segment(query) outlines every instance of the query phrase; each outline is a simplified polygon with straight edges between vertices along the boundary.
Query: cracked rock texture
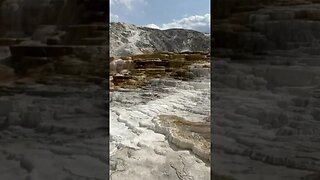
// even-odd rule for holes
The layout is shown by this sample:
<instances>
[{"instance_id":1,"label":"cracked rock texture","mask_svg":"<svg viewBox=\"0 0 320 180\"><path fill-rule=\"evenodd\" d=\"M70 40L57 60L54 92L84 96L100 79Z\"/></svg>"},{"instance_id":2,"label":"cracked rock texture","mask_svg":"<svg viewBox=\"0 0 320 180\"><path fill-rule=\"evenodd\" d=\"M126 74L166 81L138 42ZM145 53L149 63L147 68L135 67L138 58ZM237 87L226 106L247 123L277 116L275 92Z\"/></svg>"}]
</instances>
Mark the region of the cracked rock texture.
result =
<instances>
[{"instance_id":1,"label":"cracked rock texture","mask_svg":"<svg viewBox=\"0 0 320 180\"><path fill-rule=\"evenodd\" d=\"M210 135L210 124L205 120L210 112L210 82L209 73L204 77L198 78L188 81L183 81L169 78L152 79L148 85L143 88L133 89L118 89L110 93L110 178L116 180L126 179L128 177L135 180L142 179L157 179L161 180L170 179L196 179L203 180L210 179L210 164L207 153L208 149L195 148L191 145L198 146L203 142L209 147L207 140ZM186 143L185 138L188 134L192 140L193 137L195 141L190 144ZM191 132L198 132L200 127L202 130L208 129L202 132L197 135ZM195 125L201 124L199 128ZM181 123L185 123L184 127Z\"/></svg>"}]
</instances>

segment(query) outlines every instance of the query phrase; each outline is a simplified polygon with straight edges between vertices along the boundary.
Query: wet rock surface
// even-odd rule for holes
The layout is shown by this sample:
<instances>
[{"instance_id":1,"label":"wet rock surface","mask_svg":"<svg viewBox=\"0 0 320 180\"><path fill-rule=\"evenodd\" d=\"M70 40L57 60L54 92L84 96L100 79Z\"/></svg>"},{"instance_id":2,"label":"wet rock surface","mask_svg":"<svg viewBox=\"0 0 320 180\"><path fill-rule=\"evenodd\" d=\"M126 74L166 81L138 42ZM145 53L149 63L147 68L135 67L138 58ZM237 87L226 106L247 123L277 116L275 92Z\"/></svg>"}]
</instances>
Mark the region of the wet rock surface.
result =
<instances>
[{"instance_id":1,"label":"wet rock surface","mask_svg":"<svg viewBox=\"0 0 320 180\"><path fill-rule=\"evenodd\" d=\"M177 116L163 115L159 115L159 119L155 119L156 123L156 129L161 133L167 135L169 141L179 147L192 150L192 152L204 159L210 161L211 159L210 148L211 150L210 142L211 138L210 137L210 122L194 122L186 120Z\"/></svg>"}]
</instances>

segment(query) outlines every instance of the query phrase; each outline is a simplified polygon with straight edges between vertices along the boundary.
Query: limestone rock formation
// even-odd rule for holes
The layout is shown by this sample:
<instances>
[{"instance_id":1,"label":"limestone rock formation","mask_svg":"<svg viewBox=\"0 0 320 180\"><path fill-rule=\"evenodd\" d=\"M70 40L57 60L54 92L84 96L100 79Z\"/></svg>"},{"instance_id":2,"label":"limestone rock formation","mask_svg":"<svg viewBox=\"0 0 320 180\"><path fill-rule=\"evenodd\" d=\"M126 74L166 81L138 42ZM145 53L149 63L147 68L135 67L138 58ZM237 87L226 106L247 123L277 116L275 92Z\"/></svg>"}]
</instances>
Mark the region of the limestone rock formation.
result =
<instances>
[{"instance_id":1,"label":"limestone rock formation","mask_svg":"<svg viewBox=\"0 0 320 180\"><path fill-rule=\"evenodd\" d=\"M111 162L110 175L112 179L125 180L129 175L131 179L139 180L143 176L149 179L197 179L210 180L210 175L209 152L210 142L208 141L210 134L210 123L205 120L210 110L210 80L207 76L194 80L184 81L161 77L163 78L159 78L151 79L148 85L135 89L123 88L110 92L110 155Z\"/></svg>"}]
</instances>

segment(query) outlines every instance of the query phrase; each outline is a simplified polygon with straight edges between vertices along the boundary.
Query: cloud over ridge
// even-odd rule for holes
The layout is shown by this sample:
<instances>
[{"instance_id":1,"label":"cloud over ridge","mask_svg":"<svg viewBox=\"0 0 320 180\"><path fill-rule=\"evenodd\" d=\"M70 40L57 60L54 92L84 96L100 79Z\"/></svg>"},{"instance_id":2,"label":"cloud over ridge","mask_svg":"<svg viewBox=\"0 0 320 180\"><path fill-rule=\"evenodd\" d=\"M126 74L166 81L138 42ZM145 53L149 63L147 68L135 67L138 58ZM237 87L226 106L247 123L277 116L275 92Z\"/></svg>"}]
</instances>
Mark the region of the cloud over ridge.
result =
<instances>
[{"instance_id":1,"label":"cloud over ridge","mask_svg":"<svg viewBox=\"0 0 320 180\"><path fill-rule=\"evenodd\" d=\"M183 18L179 20L173 20L173 22L167 23L160 26L159 26L155 24L148 24L144 26L147 27L157 29L162 29L162 30L175 28L190 29L202 32L210 32L210 15L208 12L207 14L201 15L196 15Z\"/></svg>"}]
</instances>

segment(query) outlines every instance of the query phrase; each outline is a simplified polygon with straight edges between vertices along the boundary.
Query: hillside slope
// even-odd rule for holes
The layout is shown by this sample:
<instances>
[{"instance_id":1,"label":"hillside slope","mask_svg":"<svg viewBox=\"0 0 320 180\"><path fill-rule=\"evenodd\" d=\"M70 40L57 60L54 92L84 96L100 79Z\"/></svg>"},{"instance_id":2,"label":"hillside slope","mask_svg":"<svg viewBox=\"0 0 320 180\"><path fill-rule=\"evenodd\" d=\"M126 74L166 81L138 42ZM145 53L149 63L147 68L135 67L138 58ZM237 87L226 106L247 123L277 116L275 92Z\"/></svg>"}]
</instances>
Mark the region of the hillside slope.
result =
<instances>
[{"instance_id":1,"label":"hillside slope","mask_svg":"<svg viewBox=\"0 0 320 180\"><path fill-rule=\"evenodd\" d=\"M210 36L206 35L203 33L191 30L179 29L175 29L163 30L155 29L144 27L140 27L123 23L110 23L110 56L117 56L137 54L148 52L168 51L170 52L193 51L201 51L208 52L210 49Z\"/></svg>"}]
</instances>

